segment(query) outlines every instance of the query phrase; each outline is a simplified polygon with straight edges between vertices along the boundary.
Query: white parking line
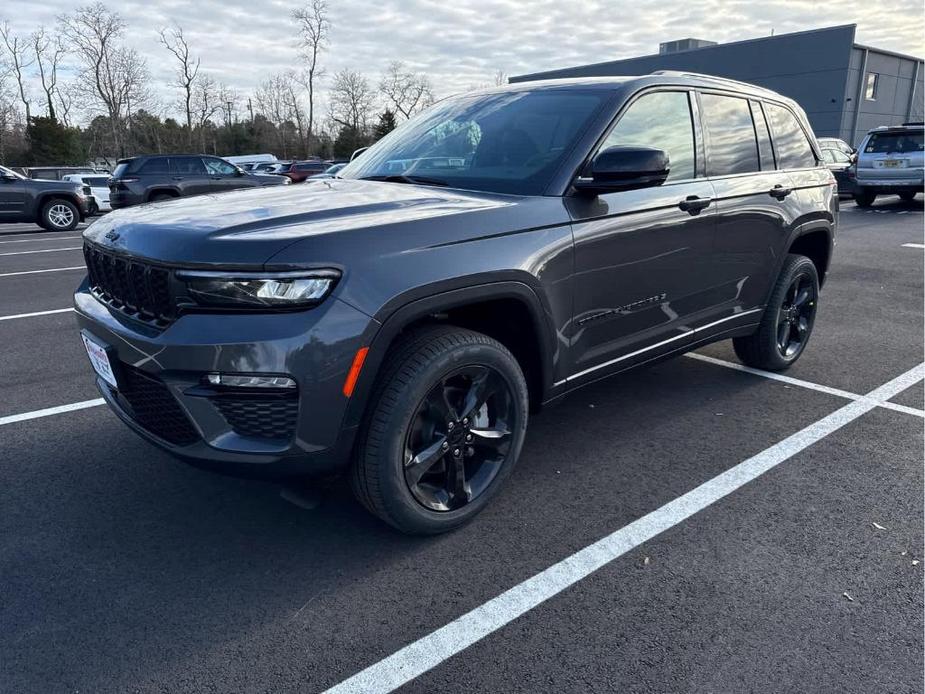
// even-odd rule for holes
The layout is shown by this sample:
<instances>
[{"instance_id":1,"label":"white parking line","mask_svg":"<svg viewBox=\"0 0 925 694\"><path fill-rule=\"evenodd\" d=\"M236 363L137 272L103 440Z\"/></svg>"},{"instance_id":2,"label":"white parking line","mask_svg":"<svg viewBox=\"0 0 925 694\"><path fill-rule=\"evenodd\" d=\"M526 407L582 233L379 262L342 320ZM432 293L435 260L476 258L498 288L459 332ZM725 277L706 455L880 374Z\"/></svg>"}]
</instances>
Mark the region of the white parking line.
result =
<instances>
[{"instance_id":1,"label":"white parking line","mask_svg":"<svg viewBox=\"0 0 925 694\"><path fill-rule=\"evenodd\" d=\"M905 243L907 244L902 244L902 247L909 248L921 249L925 249L925 244L911 243Z\"/></svg>"},{"instance_id":2,"label":"white parking line","mask_svg":"<svg viewBox=\"0 0 925 694\"><path fill-rule=\"evenodd\" d=\"M920 381L925 373L925 363L916 367L785 439L654 511L575 553L444 626L327 690L328 694L365 694L390 692L426 672L581 580L632 549L687 519L873 409L881 402L885 401Z\"/></svg>"},{"instance_id":3,"label":"white parking line","mask_svg":"<svg viewBox=\"0 0 925 694\"><path fill-rule=\"evenodd\" d=\"M12 320L14 319L34 317L70 312L74 310L73 308L66 308L64 309L60 309L27 313L10 315L4 316L0 316L0 321Z\"/></svg>"},{"instance_id":4,"label":"white parking line","mask_svg":"<svg viewBox=\"0 0 925 694\"><path fill-rule=\"evenodd\" d=\"M22 251L0 253L0 256L9 256L31 254L56 252L61 251L82 250L81 245L76 247L68 247L49 249Z\"/></svg>"},{"instance_id":5,"label":"white parking line","mask_svg":"<svg viewBox=\"0 0 925 694\"><path fill-rule=\"evenodd\" d=\"M92 400L84 401L15 415L0 417L0 426L28 420L40 418L99 406L106 403L102 398Z\"/></svg>"},{"instance_id":6,"label":"white parking line","mask_svg":"<svg viewBox=\"0 0 925 694\"><path fill-rule=\"evenodd\" d=\"M7 277L43 273L80 270L84 270L87 268L83 265L77 266L27 271L21 271L5 273L0 273L0 277Z\"/></svg>"},{"instance_id":7,"label":"white parking line","mask_svg":"<svg viewBox=\"0 0 925 694\"><path fill-rule=\"evenodd\" d=\"M32 243L39 242L51 242L76 240L82 237L78 235L76 236L61 236L46 238L23 239L11 240L0 240L0 244Z\"/></svg>"},{"instance_id":8,"label":"white parking line","mask_svg":"<svg viewBox=\"0 0 925 694\"><path fill-rule=\"evenodd\" d=\"M787 384L820 392L855 401L869 399L867 396L798 379L773 372L766 371L693 352L688 352L684 356L704 362L747 373ZM918 409L890 402L881 402L877 401L876 406L925 418L925 410Z\"/></svg>"}]
</instances>

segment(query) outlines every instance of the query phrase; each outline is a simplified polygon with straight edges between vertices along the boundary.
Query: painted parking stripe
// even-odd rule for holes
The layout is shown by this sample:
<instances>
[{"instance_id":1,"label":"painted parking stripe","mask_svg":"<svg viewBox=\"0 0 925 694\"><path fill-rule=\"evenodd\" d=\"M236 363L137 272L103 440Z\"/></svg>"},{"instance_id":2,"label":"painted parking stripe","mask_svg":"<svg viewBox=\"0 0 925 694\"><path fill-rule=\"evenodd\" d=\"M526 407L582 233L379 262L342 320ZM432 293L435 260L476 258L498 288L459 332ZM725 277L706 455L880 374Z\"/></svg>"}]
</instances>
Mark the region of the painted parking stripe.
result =
<instances>
[{"instance_id":1,"label":"painted parking stripe","mask_svg":"<svg viewBox=\"0 0 925 694\"><path fill-rule=\"evenodd\" d=\"M84 270L87 268L83 265L68 267L26 271L21 271L5 273L0 273L0 277L8 277L43 273L56 272L80 270Z\"/></svg>"},{"instance_id":2,"label":"painted parking stripe","mask_svg":"<svg viewBox=\"0 0 925 694\"><path fill-rule=\"evenodd\" d=\"M30 254L46 253L55 252L77 250L82 250L82 246L78 246L74 247L66 247L50 249L46 249L23 251L8 252L0 253L0 257L5 256L10 256Z\"/></svg>"},{"instance_id":3,"label":"painted parking stripe","mask_svg":"<svg viewBox=\"0 0 925 694\"><path fill-rule=\"evenodd\" d=\"M105 404L105 401L101 398L73 403L10 416L0 417L0 426L24 421L46 417L99 406Z\"/></svg>"},{"instance_id":4,"label":"painted parking stripe","mask_svg":"<svg viewBox=\"0 0 925 694\"><path fill-rule=\"evenodd\" d=\"M920 365L870 392L863 399L852 402L654 511L566 558L444 626L327 690L328 694L366 694L390 692L426 672L578 582L627 552L687 519L875 408L878 401L885 401L920 381L925 373L925 363Z\"/></svg>"},{"instance_id":5,"label":"painted parking stripe","mask_svg":"<svg viewBox=\"0 0 925 694\"><path fill-rule=\"evenodd\" d=\"M48 242L73 241L81 238L81 235L77 235L73 236L61 236L46 238L33 238L27 239L5 240L0 240L0 244L18 244L25 243Z\"/></svg>"},{"instance_id":6,"label":"painted parking stripe","mask_svg":"<svg viewBox=\"0 0 925 694\"><path fill-rule=\"evenodd\" d=\"M907 244L902 244L902 247L909 248L921 249L925 249L925 244L911 243L905 243Z\"/></svg>"},{"instance_id":7,"label":"painted parking stripe","mask_svg":"<svg viewBox=\"0 0 925 694\"><path fill-rule=\"evenodd\" d=\"M60 309L43 311L19 314L0 316L0 321L12 320L15 319L35 317L70 312L74 310L73 308Z\"/></svg>"},{"instance_id":8,"label":"painted parking stripe","mask_svg":"<svg viewBox=\"0 0 925 694\"><path fill-rule=\"evenodd\" d=\"M851 400L861 400L869 398L867 396L791 377L778 373L767 371L693 352L688 352L685 356L696 360L758 376L798 387L812 390ZM876 406L925 418L925 410L919 409L890 402L876 402Z\"/></svg>"}]
</instances>

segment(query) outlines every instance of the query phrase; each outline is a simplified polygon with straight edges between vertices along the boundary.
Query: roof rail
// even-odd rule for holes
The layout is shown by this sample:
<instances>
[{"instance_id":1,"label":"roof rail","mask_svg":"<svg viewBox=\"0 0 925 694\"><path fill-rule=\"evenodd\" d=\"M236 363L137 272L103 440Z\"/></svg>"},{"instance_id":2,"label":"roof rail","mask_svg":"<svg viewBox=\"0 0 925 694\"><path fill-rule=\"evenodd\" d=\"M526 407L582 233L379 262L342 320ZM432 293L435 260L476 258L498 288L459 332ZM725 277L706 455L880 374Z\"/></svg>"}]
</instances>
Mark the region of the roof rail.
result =
<instances>
[{"instance_id":1,"label":"roof rail","mask_svg":"<svg viewBox=\"0 0 925 694\"><path fill-rule=\"evenodd\" d=\"M658 70L651 73L653 75L662 75L684 77L691 77L712 80L717 82L737 85L752 88L766 89L757 85L734 79L709 74L686 71L668 70Z\"/></svg>"}]
</instances>

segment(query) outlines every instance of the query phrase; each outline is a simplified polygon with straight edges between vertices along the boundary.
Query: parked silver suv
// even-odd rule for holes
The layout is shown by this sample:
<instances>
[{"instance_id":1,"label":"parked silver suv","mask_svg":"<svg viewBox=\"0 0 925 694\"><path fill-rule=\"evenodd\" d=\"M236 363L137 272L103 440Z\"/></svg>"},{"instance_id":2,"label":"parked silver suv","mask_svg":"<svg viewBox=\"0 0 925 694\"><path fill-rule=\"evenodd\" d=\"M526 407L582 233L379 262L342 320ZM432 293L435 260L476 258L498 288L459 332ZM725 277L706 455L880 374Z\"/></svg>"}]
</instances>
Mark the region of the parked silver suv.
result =
<instances>
[{"instance_id":1,"label":"parked silver suv","mask_svg":"<svg viewBox=\"0 0 925 694\"><path fill-rule=\"evenodd\" d=\"M923 123L906 123L900 126L883 126L869 131L858 150L856 166L856 186L854 197L858 205L864 207L870 207L879 194L898 194L903 200L910 201L923 189Z\"/></svg>"}]
</instances>

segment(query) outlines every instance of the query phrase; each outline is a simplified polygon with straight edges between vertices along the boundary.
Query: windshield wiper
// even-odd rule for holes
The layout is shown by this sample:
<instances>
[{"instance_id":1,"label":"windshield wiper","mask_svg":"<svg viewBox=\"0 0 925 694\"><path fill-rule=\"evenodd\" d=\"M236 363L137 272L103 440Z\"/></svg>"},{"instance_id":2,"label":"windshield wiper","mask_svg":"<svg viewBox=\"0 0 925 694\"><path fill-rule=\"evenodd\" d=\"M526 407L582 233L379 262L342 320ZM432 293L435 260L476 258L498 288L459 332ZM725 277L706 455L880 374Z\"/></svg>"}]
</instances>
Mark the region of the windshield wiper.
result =
<instances>
[{"instance_id":1,"label":"windshield wiper","mask_svg":"<svg viewBox=\"0 0 925 694\"><path fill-rule=\"evenodd\" d=\"M377 175L362 177L359 180L368 180L412 184L418 184L438 186L449 186L448 182L444 180L414 175L398 174L390 175Z\"/></svg>"}]
</instances>

